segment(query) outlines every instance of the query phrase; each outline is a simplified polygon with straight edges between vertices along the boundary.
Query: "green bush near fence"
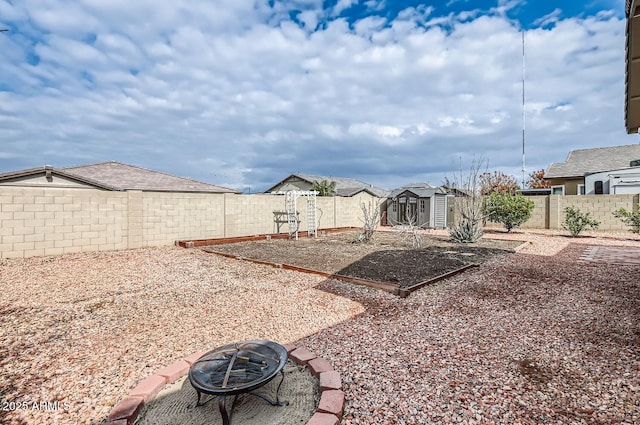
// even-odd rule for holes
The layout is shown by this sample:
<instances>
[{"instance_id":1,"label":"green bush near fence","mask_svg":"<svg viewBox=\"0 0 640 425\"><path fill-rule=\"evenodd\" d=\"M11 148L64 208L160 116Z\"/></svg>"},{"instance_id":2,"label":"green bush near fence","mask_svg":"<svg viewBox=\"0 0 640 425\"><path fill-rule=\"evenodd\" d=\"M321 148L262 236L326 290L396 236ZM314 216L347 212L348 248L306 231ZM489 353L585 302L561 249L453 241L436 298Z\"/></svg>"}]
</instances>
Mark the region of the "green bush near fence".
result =
<instances>
[{"instance_id":1,"label":"green bush near fence","mask_svg":"<svg viewBox=\"0 0 640 425\"><path fill-rule=\"evenodd\" d=\"M601 223L591 218L589 212L583 212L579 209L574 207L566 207L564 210L565 214L565 218L562 224L562 228L569 231L572 237L576 237L584 230L588 228L597 229Z\"/></svg>"},{"instance_id":2,"label":"green bush near fence","mask_svg":"<svg viewBox=\"0 0 640 425\"><path fill-rule=\"evenodd\" d=\"M515 195L508 193L501 193L493 192L486 199L483 207L483 211L489 221L502 224L509 233L514 228L520 226L530 219L535 205L534 202L519 194Z\"/></svg>"},{"instance_id":3,"label":"green bush near fence","mask_svg":"<svg viewBox=\"0 0 640 425\"><path fill-rule=\"evenodd\" d=\"M613 215L621 220L627 226L631 227L630 231L637 234L640 234L640 202L637 210L633 211L626 210L625 208L621 208L614 212L613 211Z\"/></svg>"}]
</instances>

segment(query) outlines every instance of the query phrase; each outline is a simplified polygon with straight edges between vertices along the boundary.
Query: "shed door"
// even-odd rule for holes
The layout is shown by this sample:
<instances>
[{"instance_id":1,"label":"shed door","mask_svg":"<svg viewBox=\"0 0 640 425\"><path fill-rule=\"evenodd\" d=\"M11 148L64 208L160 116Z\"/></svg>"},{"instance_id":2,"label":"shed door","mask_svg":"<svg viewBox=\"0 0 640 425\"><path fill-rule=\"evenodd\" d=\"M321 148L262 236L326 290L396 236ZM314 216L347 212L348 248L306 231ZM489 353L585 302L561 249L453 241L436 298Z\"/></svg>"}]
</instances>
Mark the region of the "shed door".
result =
<instances>
[{"instance_id":1,"label":"shed door","mask_svg":"<svg viewBox=\"0 0 640 425\"><path fill-rule=\"evenodd\" d=\"M434 219L434 226L437 228L445 228L447 224L447 213L446 196L435 196L435 203L434 208L435 206Z\"/></svg>"},{"instance_id":2,"label":"shed door","mask_svg":"<svg viewBox=\"0 0 640 425\"><path fill-rule=\"evenodd\" d=\"M415 226L417 219L417 214L416 216L417 208L417 198L409 196L410 197L400 197L400 222L404 224L413 223Z\"/></svg>"}]
</instances>

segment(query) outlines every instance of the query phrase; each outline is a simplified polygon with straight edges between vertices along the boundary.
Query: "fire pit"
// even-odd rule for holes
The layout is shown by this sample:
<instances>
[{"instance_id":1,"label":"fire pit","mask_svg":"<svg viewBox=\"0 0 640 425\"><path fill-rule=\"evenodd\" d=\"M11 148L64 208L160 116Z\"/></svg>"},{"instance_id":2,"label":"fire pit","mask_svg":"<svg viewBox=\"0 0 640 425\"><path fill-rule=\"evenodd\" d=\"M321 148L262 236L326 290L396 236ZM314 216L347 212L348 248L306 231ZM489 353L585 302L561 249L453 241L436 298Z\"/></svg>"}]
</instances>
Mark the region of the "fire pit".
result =
<instances>
[{"instance_id":1,"label":"fire pit","mask_svg":"<svg viewBox=\"0 0 640 425\"><path fill-rule=\"evenodd\" d=\"M203 405L214 398L201 402L202 394L217 396L220 411L224 425L230 425L234 406L238 396L242 394L248 394L256 396L275 406L283 406L288 403L279 401L279 391L284 379L283 368L288 358L287 350L281 345L271 341L259 340L252 340L226 345L208 352L198 359L191 367L188 375L190 383L196 391L198 396L196 406ZM281 373L281 380L277 387L274 401L263 395L251 392L269 383L279 373ZM231 408L227 411L226 396L235 395Z\"/></svg>"}]
</instances>

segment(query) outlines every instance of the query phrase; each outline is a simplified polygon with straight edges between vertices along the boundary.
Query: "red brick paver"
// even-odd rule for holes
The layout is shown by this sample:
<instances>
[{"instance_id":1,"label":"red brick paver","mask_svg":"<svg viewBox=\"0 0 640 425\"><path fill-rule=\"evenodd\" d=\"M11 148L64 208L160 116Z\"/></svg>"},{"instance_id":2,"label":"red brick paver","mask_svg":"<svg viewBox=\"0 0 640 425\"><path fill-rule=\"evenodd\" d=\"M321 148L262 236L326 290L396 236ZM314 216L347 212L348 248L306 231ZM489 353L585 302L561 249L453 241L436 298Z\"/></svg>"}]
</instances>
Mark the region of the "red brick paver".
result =
<instances>
[{"instance_id":1,"label":"red brick paver","mask_svg":"<svg viewBox=\"0 0 640 425\"><path fill-rule=\"evenodd\" d=\"M314 353L303 347L295 349L289 355L296 363L305 365L311 360L317 357Z\"/></svg>"},{"instance_id":2,"label":"red brick paver","mask_svg":"<svg viewBox=\"0 0 640 425\"><path fill-rule=\"evenodd\" d=\"M580 258L580 262L594 262L625 265L640 265L640 248L634 247L598 246L591 246L586 248Z\"/></svg>"},{"instance_id":3,"label":"red brick paver","mask_svg":"<svg viewBox=\"0 0 640 425\"><path fill-rule=\"evenodd\" d=\"M343 391L339 390L327 390L322 392L322 393L318 408L318 411L328 413L334 414L339 418L341 418L344 411L345 395Z\"/></svg>"},{"instance_id":4,"label":"red brick paver","mask_svg":"<svg viewBox=\"0 0 640 425\"><path fill-rule=\"evenodd\" d=\"M320 373L319 382L320 380L320 391L333 390L338 390L342 388L342 384L340 374L336 371L329 371Z\"/></svg>"},{"instance_id":5,"label":"red brick paver","mask_svg":"<svg viewBox=\"0 0 640 425\"><path fill-rule=\"evenodd\" d=\"M109 421L117 422L119 420L124 420L125 424L130 421L132 423L136 418L144 403L143 397L128 397L123 400L115 406L109 415L108 418Z\"/></svg>"},{"instance_id":6,"label":"red brick paver","mask_svg":"<svg viewBox=\"0 0 640 425\"><path fill-rule=\"evenodd\" d=\"M319 412L316 412L311 418L307 424L308 425L338 425L340 421L338 417L332 414Z\"/></svg>"},{"instance_id":7,"label":"red brick paver","mask_svg":"<svg viewBox=\"0 0 640 425\"><path fill-rule=\"evenodd\" d=\"M167 383L166 378L158 375L154 375L147 378L138 384L130 393L130 397L139 397L143 398L145 402L149 400L159 393L165 385Z\"/></svg>"},{"instance_id":8,"label":"red brick paver","mask_svg":"<svg viewBox=\"0 0 640 425\"><path fill-rule=\"evenodd\" d=\"M324 359L316 357L308 362L307 366L309 367L311 372L315 377L319 377L322 372L332 371L333 369L330 363Z\"/></svg>"}]
</instances>

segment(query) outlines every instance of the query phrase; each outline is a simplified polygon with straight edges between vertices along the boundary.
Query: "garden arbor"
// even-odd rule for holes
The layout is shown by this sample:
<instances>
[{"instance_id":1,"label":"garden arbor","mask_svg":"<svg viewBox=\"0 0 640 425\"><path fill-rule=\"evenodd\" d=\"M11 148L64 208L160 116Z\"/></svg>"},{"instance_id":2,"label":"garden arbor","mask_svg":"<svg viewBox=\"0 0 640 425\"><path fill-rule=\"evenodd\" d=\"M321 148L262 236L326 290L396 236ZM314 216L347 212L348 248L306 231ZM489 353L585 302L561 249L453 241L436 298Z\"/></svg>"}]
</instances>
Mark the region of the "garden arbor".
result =
<instances>
[{"instance_id":1,"label":"garden arbor","mask_svg":"<svg viewBox=\"0 0 640 425\"><path fill-rule=\"evenodd\" d=\"M295 190L289 190L284 192L285 198L285 207L286 211L289 235L289 238L293 238L298 239L299 222L298 217L297 200L300 196L304 196L306 203L307 229L308 236L317 237L317 229L318 225L316 217L316 199L318 192L313 190L309 191ZM276 194L282 194L282 192L276 192Z\"/></svg>"}]
</instances>

